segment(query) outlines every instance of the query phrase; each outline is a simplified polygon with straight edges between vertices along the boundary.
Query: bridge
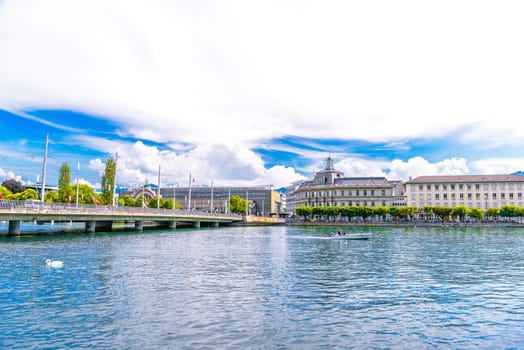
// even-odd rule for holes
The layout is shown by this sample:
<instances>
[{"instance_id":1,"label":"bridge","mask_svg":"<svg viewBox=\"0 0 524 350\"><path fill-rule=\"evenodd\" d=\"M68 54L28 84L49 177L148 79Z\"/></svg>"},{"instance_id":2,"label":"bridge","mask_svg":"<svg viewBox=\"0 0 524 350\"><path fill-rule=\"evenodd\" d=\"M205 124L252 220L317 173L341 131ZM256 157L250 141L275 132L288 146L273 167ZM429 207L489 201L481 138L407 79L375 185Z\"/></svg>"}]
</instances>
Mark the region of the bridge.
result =
<instances>
[{"instance_id":1,"label":"bridge","mask_svg":"<svg viewBox=\"0 0 524 350\"><path fill-rule=\"evenodd\" d=\"M243 222L243 217L235 214L224 214L178 210L144 208L136 207L82 205L78 206L66 203L56 203L52 204L33 201L0 201L0 221L9 221L8 235L21 235L21 222L35 222L39 223L54 222L85 222L85 232L92 233L101 231L108 232L112 231L114 223L133 223L135 229L140 231L144 229L144 223L151 223L157 227L174 229L178 226L188 227L215 226L226 225Z\"/></svg>"}]
</instances>

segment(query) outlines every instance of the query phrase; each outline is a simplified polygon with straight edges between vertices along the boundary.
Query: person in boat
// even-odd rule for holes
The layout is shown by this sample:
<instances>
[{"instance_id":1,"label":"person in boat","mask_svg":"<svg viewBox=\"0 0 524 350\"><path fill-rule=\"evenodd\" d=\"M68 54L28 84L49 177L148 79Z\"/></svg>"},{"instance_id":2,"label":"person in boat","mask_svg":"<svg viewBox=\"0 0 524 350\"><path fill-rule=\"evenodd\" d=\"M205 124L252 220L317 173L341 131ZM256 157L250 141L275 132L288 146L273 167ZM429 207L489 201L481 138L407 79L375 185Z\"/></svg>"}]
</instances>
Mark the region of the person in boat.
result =
<instances>
[{"instance_id":1,"label":"person in boat","mask_svg":"<svg viewBox=\"0 0 524 350\"><path fill-rule=\"evenodd\" d=\"M346 231L343 231L343 235L346 235Z\"/></svg>"},{"instance_id":2,"label":"person in boat","mask_svg":"<svg viewBox=\"0 0 524 350\"><path fill-rule=\"evenodd\" d=\"M337 235L340 236L341 234L340 228L337 232Z\"/></svg>"}]
</instances>

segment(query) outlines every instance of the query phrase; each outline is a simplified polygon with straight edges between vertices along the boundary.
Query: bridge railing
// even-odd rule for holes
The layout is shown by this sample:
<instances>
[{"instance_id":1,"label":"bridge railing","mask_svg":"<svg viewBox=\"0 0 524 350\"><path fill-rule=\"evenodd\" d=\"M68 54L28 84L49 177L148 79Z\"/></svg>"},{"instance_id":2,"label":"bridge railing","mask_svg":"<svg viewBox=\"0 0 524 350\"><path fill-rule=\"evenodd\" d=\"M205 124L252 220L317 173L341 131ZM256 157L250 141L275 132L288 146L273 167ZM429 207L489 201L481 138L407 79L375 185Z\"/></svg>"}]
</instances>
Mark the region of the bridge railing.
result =
<instances>
[{"instance_id":1,"label":"bridge railing","mask_svg":"<svg viewBox=\"0 0 524 350\"><path fill-rule=\"evenodd\" d=\"M37 201L28 200L24 201L8 200L0 200L0 210L4 209L38 211L47 210L45 211L89 213L117 213L140 214L151 214L185 216L207 216L229 218L238 218L242 216L235 214L216 213L203 211L195 211L172 209L135 207L125 206L96 205L92 204L79 204L78 206L74 203L48 203Z\"/></svg>"}]
</instances>

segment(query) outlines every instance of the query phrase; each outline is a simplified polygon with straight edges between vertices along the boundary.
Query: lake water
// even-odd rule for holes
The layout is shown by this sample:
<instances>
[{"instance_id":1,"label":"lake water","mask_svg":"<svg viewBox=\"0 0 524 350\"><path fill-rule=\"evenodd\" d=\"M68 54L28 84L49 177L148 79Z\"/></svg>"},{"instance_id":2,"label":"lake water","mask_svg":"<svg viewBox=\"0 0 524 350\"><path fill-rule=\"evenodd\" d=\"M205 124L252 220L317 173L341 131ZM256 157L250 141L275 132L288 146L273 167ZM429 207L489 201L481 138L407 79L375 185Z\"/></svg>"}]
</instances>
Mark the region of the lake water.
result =
<instances>
[{"instance_id":1,"label":"lake water","mask_svg":"<svg viewBox=\"0 0 524 350\"><path fill-rule=\"evenodd\" d=\"M298 349L390 348L524 348L524 230L497 228L378 228L358 229L373 234L368 241L338 241L329 239L330 229L325 227L250 227L148 232L144 233L68 234L0 238L0 348L19 349L99 348L110 349L231 349L235 348ZM45 258L64 260L64 267L59 269L47 268L44 263Z\"/></svg>"}]
</instances>

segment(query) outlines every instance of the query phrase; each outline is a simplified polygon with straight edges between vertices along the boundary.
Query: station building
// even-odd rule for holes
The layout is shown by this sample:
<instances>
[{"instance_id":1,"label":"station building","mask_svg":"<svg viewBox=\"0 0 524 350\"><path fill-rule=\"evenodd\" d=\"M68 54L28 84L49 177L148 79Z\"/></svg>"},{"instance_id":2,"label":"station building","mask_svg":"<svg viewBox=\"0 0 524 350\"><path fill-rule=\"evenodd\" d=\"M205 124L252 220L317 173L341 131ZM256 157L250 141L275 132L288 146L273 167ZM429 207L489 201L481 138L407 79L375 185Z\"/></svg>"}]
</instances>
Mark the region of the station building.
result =
<instances>
[{"instance_id":1,"label":"station building","mask_svg":"<svg viewBox=\"0 0 524 350\"><path fill-rule=\"evenodd\" d=\"M262 186L240 187L160 187L160 196L165 200L171 198L179 205L181 210L227 213L229 200L231 197L236 195L248 201L248 215L269 216L276 216L282 214L283 208L280 194L270 185ZM138 188L123 194L129 194L135 199L144 196L148 201L157 195L158 189Z\"/></svg>"},{"instance_id":2,"label":"station building","mask_svg":"<svg viewBox=\"0 0 524 350\"><path fill-rule=\"evenodd\" d=\"M500 208L505 205L509 205L523 207L524 176L520 175L450 175L448 176L421 176L409 181L404 184L407 205L420 208L427 206L436 207L440 206L447 207L465 206L469 208L477 208L486 210L490 208Z\"/></svg>"}]
</instances>

